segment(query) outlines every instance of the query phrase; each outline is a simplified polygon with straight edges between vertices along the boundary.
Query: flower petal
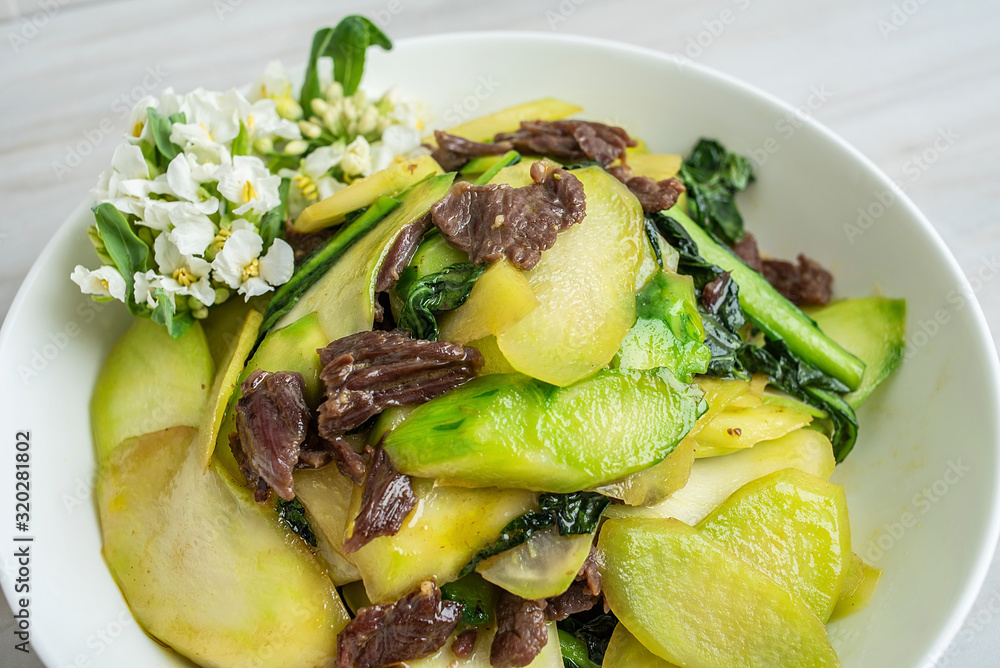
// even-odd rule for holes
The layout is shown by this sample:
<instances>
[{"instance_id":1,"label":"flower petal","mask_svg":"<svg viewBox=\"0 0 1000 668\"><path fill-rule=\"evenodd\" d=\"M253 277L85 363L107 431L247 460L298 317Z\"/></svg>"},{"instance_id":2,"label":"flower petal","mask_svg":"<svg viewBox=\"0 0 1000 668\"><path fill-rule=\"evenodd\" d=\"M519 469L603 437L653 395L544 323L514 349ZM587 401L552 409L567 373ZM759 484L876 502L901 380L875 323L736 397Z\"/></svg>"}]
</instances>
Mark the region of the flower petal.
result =
<instances>
[{"instance_id":1,"label":"flower petal","mask_svg":"<svg viewBox=\"0 0 1000 668\"><path fill-rule=\"evenodd\" d=\"M260 275L269 285L276 286L284 284L290 279L294 271L294 252L290 245L282 239L275 239L268 251L259 261L259 269Z\"/></svg>"}]
</instances>

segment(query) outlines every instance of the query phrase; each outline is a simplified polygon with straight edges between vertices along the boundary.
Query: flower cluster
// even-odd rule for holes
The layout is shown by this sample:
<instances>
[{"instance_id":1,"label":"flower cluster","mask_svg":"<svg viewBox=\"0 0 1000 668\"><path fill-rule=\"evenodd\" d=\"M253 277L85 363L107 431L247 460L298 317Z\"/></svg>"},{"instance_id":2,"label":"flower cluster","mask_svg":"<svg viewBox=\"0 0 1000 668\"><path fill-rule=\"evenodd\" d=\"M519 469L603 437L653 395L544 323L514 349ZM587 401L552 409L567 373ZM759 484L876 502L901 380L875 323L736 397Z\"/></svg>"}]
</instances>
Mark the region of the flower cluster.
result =
<instances>
[{"instance_id":1,"label":"flower cluster","mask_svg":"<svg viewBox=\"0 0 1000 668\"><path fill-rule=\"evenodd\" d=\"M199 89L181 96L168 89L158 98L146 97L133 109L127 141L115 150L110 168L102 174L94 191L97 224L88 231L104 266L92 271L79 264L70 275L86 295L125 302L133 314L163 320L168 310L171 321L190 322L207 316L209 307L224 302L235 293L249 300L289 281L294 269L294 252L281 237L286 220L310 204L418 149L420 120L410 105L392 91L371 104L362 92L344 98L340 84L325 82L325 97L313 99L308 120L295 98L289 77L279 63L271 63L247 96L236 90L215 92ZM119 249L120 237L132 243L133 254Z\"/></svg>"}]
</instances>

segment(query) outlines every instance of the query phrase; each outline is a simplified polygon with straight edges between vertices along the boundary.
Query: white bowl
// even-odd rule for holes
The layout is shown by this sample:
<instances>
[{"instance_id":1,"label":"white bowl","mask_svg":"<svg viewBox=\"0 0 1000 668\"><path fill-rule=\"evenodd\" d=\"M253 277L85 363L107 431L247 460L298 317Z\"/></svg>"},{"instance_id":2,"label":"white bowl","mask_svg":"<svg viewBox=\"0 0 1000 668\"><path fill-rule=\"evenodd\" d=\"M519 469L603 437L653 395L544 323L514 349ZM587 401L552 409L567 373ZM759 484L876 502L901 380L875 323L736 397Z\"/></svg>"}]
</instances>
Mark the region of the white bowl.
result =
<instances>
[{"instance_id":1,"label":"white bowl","mask_svg":"<svg viewBox=\"0 0 1000 668\"><path fill-rule=\"evenodd\" d=\"M959 267L926 219L866 158L816 122L799 118L790 106L729 77L658 52L590 39L531 34L471 33L402 40L391 53L371 52L364 87L377 92L395 84L428 102L441 127L537 97L556 96L582 105L588 118L619 123L659 152L687 152L700 136L719 138L730 149L759 157L758 181L740 201L745 218L767 252L788 258L803 251L834 271L838 296L863 296L878 292L907 299L910 350L905 365L860 412L861 432L856 448L834 477L848 489L855 551L886 570L873 601L862 613L830 625L831 636L845 666L922 667L944 650L965 617L982 582L998 536L998 362L983 316ZM84 229L93 221L86 205L80 205L49 244L21 288L0 335L4 453L0 460L3 534L15 534L13 496L15 433L31 431L31 524L31 582L31 637L34 648L48 666L170 666L187 664L146 636L136 625L101 558L99 526L91 490L95 471L88 413L90 391L104 359L129 320L121 305L100 306L81 296L67 277L75 264L96 262ZM13 591L18 567L11 547L3 548L3 589L13 605L22 595Z\"/></svg>"}]
</instances>

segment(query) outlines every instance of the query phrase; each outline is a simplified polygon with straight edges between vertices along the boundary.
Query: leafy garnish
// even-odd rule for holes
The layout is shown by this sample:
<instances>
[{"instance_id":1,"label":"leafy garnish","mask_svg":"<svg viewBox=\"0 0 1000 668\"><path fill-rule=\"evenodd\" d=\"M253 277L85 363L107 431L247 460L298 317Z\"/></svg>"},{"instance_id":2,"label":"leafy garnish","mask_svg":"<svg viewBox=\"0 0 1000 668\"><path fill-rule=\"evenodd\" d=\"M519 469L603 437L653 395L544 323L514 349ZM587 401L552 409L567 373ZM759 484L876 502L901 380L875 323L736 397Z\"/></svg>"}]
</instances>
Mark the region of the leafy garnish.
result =
<instances>
[{"instance_id":1,"label":"leafy garnish","mask_svg":"<svg viewBox=\"0 0 1000 668\"><path fill-rule=\"evenodd\" d=\"M480 562L526 542L534 534L552 527L556 527L560 535L580 535L595 532L601 516L610 503L611 499L595 492L580 491L566 494L543 493L539 498L540 511L522 515L509 522L501 531L497 541L478 552L460 573L460 578L473 572Z\"/></svg>"},{"instance_id":2,"label":"leafy garnish","mask_svg":"<svg viewBox=\"0 0 1000 668\"><path fill-rule=\"evenodd\" d=\"M317 542L316 537L308 521L305 516L305 510L298 498L288 501L279 498L276 507L280 518L289 528L303 539L312 547L317 547Z\"/></svg>"},{"instance_id":3,"label":"leafy garnish","mask_svg":"<svg viewBox=\"0 0 1000 668\"><path fill-rule=\"evenodd\" d=\"M150 316L153 321L166 327L172 338L180 338L193 324L195 320L190 310L178 314L175 303L163 289L157 289L154 293L156 307L152 309Z\"/></svg>"},{"instance_id":4,"label":"leafy garnish","mask_svg":"<svg viewBox=\"0 0 1000 668\"><path fill-rule=\"evenodd\" d=\"M373 23L367 18L356 15L349 15L339 22L336 27L320 29L314 34L310 56L300 97L301 108L308 113L311 108L311 101L322 96L318 72L318 60L322 57L332 57L334 66L334 79L342 85L345 96L354 95L359 85L363 74L367 49L371 46L378 46L386 50L392 50L392 44L388 37Z\"/></svg>"},{"instance_id":5,"label":"leafy garnish","mask_svg":"<svg viewBox=\"0 0 1000 668\"><path fill-rule=\"evenodd\" d=\"M464 577L452 582L445 584L440 587L443 599L458 602L463 604L462 616L461 620L463 624L478 626L492 624L497 596L496 587L487 582L479 575L474 572Z\"/></svg>"},{"instance_id":6,"label":"leafy garnish","mask_svg":"<svg viewBox=\"0 0 1000 668\"><path fill-rule=\"evenodd\" d=\"M398 326L411 332L414 338L436 341L439 331L434 313L456 309L466 301L475 283L485 270L485 265L477 266L470 263L457 263L445 268L441 271L418 278L409 284L404 294L400 295L403 303L398 320Z\"/></svg>"},{"instance_id":7,"label":"leafy garnish","mask_svg":"<svg viewBox=\"0 0 1000 668\"><path fill-rule=\"evenodd\" d=\"M561 641L563 632L570 634L585 645L590 660L598 665L602 664L612 635L619 622L616 616L612 612L604 613L600 605L589 611L576 614L558 623Z\"/></svg>"},{"instance_id":8,"label":"leafy garnish","mask_svg":"<svg viewBox=\"0 0 1000 668\"><path fill-rule=\"evenodd\" d=\"M148 124L157 150L167 164L181 152L181 148L170 140L173 123L186 123L186 117L184 112L178 112L167 117L160 113L154 107L147 107Z\"/></svg>"},{"instance_id":9,"label":"leafy garnish","mask_svg":"<svg viewBox=\"0 0 1000 668\"><path fill-rule=\"evenodd\" d=\"M687 189L691 216L700 226L731 244L740 240L744 233L743 219L734 202L735 193L743 190L755 179L750 161L745 157L729 152L717 141L703 138L697 144L688 158L681 164L680 177Z\"/></svg>"},{"instance_id":10,"label":"leafy garnish","mask_svg":"<svg viewBox=\"0 0 1000 668\"><path fill-rule=\"evenodd\" d=\"M590 659L588 648L586 643L571 633L560 628L558 634L561 652L565 668L600 668L600 665Z\"/></svg>"},{"instance_id":11,"label":"leafy garnish","mask_svg":"<svg viewBox=\"0 0 1000 668\"><path fill-rule=\"evenodd\" d=\"M113 204L105 202L93 208L97 224L97 228L107 253L126 282L125 302L133 315L140 317L149 316L149 308L144 304L137 304L134 298L134 275L138 272L145 272L148 268L150 252L149 246L140 239L125 217Z\"/></svg>"}]
</instances>

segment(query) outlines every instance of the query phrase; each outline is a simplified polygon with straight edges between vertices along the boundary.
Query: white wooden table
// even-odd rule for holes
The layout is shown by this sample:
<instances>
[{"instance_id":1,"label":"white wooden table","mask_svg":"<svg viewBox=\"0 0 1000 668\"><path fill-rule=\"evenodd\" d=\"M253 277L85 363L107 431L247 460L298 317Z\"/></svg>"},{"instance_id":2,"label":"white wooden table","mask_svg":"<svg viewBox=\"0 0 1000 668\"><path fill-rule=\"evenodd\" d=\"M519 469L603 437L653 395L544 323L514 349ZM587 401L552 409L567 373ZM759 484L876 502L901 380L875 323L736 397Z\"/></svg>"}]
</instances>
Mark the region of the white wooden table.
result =
<instances>
[{"instance_id":1,"label":"white wooden table","mask_svg":"<svg viewBox=\"0 0 1000 668\"><path fill-rule=\"evenodd\" d=\"M991 282L1000 269L1000 3L977 0L811 0L705 0L696 3L656 0L509 0L500 4L462 0L372 0L356 2L239 0L132 2L117 0L0 0L0 318L5 314L25 274L55 230L86 193L107 164L125 126L127 111L139 96L170 86L182 91L198 86L221 89L253 80L270 59L301 63L315 28L333 24L345 13L363 13L376 19L393 38L444 31L502 29L563 32L599 36L680 54L741 78L795 105L813 105L809 112L860 149L907 191L932 221L966 272L985 278L977 295L994 332L1000 332L1000 280ZM983 592L943 666L1000 666L1000 565L995 564ZM40 666L36 658L13 651L12 616L5 608L0 615L0 667Z\"/></svg>"}]
</instances>

